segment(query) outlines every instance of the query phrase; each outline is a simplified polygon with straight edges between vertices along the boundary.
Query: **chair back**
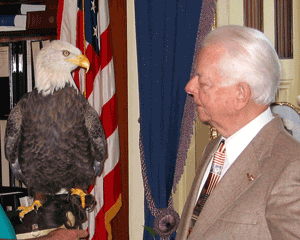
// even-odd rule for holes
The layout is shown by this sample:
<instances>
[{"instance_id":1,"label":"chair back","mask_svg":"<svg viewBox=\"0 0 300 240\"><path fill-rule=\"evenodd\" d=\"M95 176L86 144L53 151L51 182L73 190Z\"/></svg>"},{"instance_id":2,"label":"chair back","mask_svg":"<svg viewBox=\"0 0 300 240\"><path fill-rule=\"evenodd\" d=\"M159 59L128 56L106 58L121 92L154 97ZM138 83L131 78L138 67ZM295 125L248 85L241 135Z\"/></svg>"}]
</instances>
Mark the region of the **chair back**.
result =
<instances>
[{"instance_id":1,"label":"chair back","mask_svg":"<svg viewBox=\"0 0 300 240\"><path fill-rule=\"evenodd\" d=\"M276 103L271 104L271 111L275 114L280 115L283 120L283 123L287 131L296 139L300 142L300 109L291 104L287 102L280 102Z\"/></svg>"}]
</instances>

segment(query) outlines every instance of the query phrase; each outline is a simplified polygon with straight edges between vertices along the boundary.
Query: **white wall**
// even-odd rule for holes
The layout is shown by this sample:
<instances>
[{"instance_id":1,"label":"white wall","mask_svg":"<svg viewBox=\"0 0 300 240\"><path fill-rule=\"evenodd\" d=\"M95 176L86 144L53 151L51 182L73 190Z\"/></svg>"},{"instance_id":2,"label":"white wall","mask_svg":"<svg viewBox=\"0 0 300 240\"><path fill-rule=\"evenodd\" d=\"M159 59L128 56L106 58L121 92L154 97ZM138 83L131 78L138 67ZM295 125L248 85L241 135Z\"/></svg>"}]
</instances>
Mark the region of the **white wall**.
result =
<instances>
[{"instance_id":1,"label":"white wall","mask_svg":"<svg viewBox=\"0 0 300 240\"><path fill-rule=\"evenodd\" d=\"M139 147L139 133L140 127L138 122L139 114L139 100L138 83L137 60L136 45L135 22L134 0L127 0L127 32L128 54L127 58L128 66L128 137L129 175L128 180L129 178L129 236L130 240L139 240L143 239L144 211L144 193L143 182L141 174L141 167Z\"/></svg>"}]
</instances>

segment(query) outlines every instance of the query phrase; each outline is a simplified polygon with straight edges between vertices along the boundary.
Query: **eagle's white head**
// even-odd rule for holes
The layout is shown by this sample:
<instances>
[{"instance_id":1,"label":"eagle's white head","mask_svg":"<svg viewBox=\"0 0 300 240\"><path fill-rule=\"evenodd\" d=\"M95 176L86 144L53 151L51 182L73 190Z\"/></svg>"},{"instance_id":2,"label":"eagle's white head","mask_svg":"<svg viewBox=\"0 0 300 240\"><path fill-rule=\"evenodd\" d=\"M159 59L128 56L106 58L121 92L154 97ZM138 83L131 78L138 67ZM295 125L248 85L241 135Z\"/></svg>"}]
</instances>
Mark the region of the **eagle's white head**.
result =
<instances>
[{"instance_id":1,"label":"eagle's white head","mask_svg":"<svg viewBox=\"0 0 300 240\"><path fill-rule=\"evenodd\" d=\"M59 40L55 40L48 45L41 49L37 57L35 69L36 70L35 77L35 85L38 91L45 95L53 94L54 91L64 88L67 83L71 84L73 86L77 89L76 85L71 74L76 68L81 67L86 68L88 72L90 64L88 59L83 55L79 49L69 43Z\"/></svg>"}]
</instances>

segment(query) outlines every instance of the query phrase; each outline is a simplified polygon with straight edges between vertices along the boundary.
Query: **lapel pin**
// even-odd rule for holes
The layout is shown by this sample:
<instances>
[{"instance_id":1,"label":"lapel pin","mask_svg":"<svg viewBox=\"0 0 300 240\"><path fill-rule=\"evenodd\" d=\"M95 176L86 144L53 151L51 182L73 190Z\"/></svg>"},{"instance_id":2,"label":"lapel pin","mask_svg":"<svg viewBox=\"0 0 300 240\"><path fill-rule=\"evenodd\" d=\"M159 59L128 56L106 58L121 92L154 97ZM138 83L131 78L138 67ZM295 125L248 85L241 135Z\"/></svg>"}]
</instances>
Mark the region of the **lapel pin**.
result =
<instances>
[{"instance_id":1,"label":"lapel pin","mask_svg":"<svg viewBox=\"0 0 300 240\"><path fill-rule=\"evenodd\" d=\"M249 181L253 181L254 179L253 175L252 175L248 173L247 172L247 176Z\"/></svg>"}]
</instances>

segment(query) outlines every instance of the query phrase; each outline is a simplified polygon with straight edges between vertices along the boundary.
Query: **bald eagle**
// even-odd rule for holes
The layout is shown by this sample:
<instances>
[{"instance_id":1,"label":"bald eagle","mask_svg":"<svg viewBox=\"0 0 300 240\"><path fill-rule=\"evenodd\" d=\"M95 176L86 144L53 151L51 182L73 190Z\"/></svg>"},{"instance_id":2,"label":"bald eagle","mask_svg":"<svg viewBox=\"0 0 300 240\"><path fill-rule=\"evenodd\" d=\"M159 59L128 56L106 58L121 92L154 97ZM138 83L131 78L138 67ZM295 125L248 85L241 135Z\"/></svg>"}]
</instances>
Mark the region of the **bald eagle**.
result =
<instances>
[{"instance_id":1,"label":"bald eagle","mask_svg":"<svg viewBox=\"0 0 300 240\"><path fill-rule=\"evenodd\" d=\"M36 59L35 89L23 97L13 109L8 117L5 136L5 154L10 164L14 175L26 185L30 194L43 203L47 201L48 196L54 196L59 193L69 193L74 189L80 189L85 193L90 184L94 182L95 176L101 174L104 161L107 157L107 150L105 134L97 113L82 94L78 90L70 72L79 67L89 69L89 62L79 49L68 43L59 40L55 40L41 50Z\"/></svg>"}]
</instances>

